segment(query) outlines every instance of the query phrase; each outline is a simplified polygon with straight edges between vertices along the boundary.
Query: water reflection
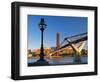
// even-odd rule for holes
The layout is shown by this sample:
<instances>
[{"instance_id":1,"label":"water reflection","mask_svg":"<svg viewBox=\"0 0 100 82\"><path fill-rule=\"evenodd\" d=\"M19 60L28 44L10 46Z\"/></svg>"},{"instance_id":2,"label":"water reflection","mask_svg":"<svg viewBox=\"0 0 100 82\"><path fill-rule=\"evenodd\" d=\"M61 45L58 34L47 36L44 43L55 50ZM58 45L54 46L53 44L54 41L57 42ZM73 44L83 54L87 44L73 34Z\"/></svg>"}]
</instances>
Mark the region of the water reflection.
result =
<instances>
[{"instance_id":1,"label":"water reflection","mask_svg":"<svg viewBox=\"0 0 100 82\"><path fill-rule=\"evenodd\" d=\"M52 57L50 58L45 58L49 63L51 65L57 65L61 64L59 65L64 64L75 64L75 60L74 62L75 57L58 57L54 58L56 57ZM80 59L82 61L78 63L80 64L84 64L82 63L87 64L88 60L88 57L86 56L81 56ZM35 58L30 58L32 59L28 59L28 63L33 63L37 61L39 59Z\"/></svg>"}]
</instances>

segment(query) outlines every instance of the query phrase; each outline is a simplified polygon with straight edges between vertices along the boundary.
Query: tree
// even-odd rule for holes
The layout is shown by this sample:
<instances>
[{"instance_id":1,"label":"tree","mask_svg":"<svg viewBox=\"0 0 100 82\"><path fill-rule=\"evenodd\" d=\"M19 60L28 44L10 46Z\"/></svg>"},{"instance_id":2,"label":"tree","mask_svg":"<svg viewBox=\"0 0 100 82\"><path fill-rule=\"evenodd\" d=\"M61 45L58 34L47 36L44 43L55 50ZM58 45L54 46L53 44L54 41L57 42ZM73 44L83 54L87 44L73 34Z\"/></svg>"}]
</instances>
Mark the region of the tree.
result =
<instances>
[{"instance_id":1,"label":"tree","mask_svg":"<svg viewBox=\"0 0 100 82\"><path fill-rule=\"evenodd\" d=\"M81 55L87 55L87 50L83 49L82 48Z\"/></svg>"}]
</instances>

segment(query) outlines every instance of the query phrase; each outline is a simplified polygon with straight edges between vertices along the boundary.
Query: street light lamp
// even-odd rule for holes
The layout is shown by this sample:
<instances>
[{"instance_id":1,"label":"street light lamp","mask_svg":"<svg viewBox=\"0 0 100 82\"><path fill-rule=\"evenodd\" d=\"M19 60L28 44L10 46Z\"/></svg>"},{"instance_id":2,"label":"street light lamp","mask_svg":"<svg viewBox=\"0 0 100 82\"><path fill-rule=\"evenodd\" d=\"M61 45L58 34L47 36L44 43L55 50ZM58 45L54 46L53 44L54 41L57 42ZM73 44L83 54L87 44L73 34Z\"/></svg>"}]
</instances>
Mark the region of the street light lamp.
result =
<instances>
[{"instance_id":1,"label":"street light lamp","mask_svg":"<svg viewBox=\"0 0 100 82\"><path fill-rule=\"evenodd\" d=\"M39 25L41 32L41 44L40 57L40 61L44 61L44 53L43 40L43 33L47 25L45 23L44 18L41 18L41 20L39 24Z\"/></svg>"}]
</instances>

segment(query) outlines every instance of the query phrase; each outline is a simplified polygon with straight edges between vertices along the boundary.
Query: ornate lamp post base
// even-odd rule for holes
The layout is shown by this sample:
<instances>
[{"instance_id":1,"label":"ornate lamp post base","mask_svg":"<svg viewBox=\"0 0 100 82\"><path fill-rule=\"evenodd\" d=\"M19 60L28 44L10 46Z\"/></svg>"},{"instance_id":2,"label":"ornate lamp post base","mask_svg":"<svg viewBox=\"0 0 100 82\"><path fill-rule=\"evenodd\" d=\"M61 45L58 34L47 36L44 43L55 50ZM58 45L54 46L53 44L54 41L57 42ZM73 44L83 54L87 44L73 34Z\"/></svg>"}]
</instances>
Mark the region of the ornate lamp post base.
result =
<instances>
[{"instance_id":1,"label":"ornate lamp post base","mask_svg":"<svg viewBox=\"0 0 100 82\"><path fill-rule=\"evenodd\" d=\"M36 61L38 62L35 62L36 64L41 65L49 65L49 64L44 58L44 53L40 53L40 59Z\"/></svg>"},{"instance_id":2,"label":"ornate lamp post base","mask_svg":"<svg viewBox=\"0 0 100 82\"><path fill-rule=\"evenodd\" d=\"M39 61L38 59L36 63L35 61L36 64L41 65L49 65L49 63L45 60L43 60L39 59Z\"/></svg>"},{"instance_id":3,"label":"ornate lamp post base","mask_svg":"<svg viewBox=\"0 0 100 82\"><path fill-rule=\"evenodd\" d=\"M29 66L39 66L50 65L46 60L39 60L41 59L37 60L36 62L29 64Z\"/></svg>"}]
</instances>

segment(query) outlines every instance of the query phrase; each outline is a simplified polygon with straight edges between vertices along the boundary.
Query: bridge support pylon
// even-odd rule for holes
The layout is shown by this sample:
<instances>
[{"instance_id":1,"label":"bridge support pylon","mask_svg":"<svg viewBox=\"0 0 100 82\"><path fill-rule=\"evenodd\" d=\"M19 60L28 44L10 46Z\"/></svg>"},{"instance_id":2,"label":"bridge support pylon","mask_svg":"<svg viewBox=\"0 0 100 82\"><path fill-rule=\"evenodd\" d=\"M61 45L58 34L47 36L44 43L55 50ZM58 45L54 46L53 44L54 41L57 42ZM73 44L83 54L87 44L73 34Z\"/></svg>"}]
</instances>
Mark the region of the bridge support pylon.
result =
<instances>
[{"instance_id":1,"label":"bridge support pylon","mask_svg":"<svg viewBox=\"0 0 100 82\"><path fill-rule=\"evenodd\" d=\"M81 63L81 60L80 55L75 54L74 57L74 62L77 63Z\"/></svg>"}]
</instances>

